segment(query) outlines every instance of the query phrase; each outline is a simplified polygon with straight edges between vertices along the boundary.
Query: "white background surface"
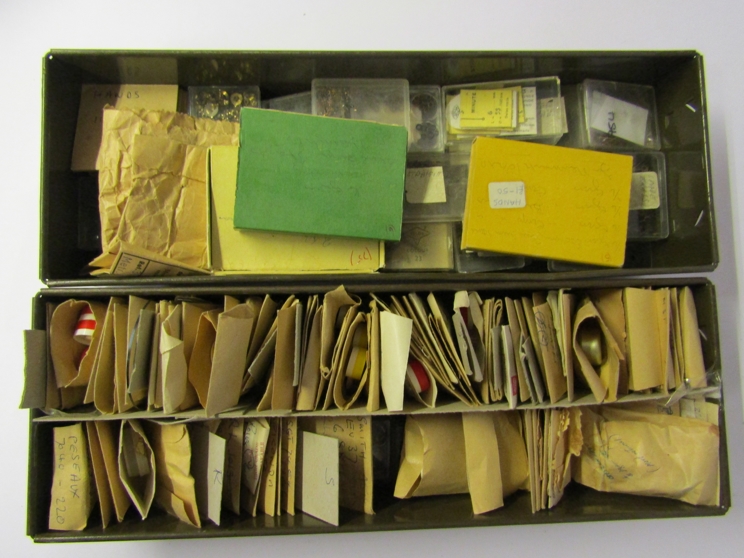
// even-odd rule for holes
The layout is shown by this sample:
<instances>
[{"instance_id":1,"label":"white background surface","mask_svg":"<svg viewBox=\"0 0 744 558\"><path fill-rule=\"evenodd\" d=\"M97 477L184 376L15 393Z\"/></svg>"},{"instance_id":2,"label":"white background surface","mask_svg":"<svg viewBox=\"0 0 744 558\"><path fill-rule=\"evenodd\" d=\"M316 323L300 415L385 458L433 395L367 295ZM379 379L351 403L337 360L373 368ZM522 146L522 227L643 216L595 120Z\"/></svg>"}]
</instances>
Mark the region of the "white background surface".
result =
<instances>
[{"instance_id":1,"label":"white background surface","mask_svg":"<svg viewBox=\"0 0 744 558\"><path fill-rule=\"evenodd\" d=\"M0 254L3 259L2 280L0 430L6 438L0 448L0 556L152 557L241 556L432 556L453 557L486 555L639 557L650 556L744 556L744 463L739 344L744 338L741 301L744 194L740 194L744 145L744 3L733 0L632 0L620 2L568 0L496 2L379 1L375 2L283 1L246 2L184 1L171 3L135 0L114 2L0 0ZM727 516L716 518L366 534L75 545L33 545L25 534L27 412L16 410L22 390L21 330L30 327L31 297L42 287L38 279L38 232L41 83L41 58L50 48L337 50L506 50L697 49L705 55L713 178L721 263L712 277L717 286L722 347L733 504Z\"/></svg>"}]
</instances>

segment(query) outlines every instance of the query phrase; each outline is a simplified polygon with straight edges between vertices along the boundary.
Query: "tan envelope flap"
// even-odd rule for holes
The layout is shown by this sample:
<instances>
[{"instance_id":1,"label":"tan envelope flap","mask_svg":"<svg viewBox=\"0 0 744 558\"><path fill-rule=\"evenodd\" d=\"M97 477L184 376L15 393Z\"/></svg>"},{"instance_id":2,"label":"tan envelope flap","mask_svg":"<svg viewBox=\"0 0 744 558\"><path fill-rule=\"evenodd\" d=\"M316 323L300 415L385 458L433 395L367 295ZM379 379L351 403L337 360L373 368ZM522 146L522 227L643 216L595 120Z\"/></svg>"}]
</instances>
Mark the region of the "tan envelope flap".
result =
<instances>
[{"instance_id":1,"label":"tan envelope flap","mask_svg":"<svg viewBox=\"0 0 744 558\"><path fill-rule=\"evenodd\" d=\"M147 517L155 494L156 474L156 464L155 457L149 442L138 421L134 420L122 420L120 429L118 462L120 479L143 520ZM136 474L130 474L126 463L127 455L132 455L135 459L142 460L148 465L147 469L139 469Z\"/></svg>"},{"instance_id":2,"label":"tan envelope flap","mask_svg":"<svg viewBox=\"0 0 744 558\"><path fill-rule=\"evenodd\" d=\"M278 324L275 351L273 379L273 387L271 407L274 410L293 410L295 391L293 385L295 361L300 356L296 354L297 336L297 322L299 305L295 305L279 311L277 316Z\"/></svg>"},{"instance_id":3,"label":"tan envelope flap","mask_svg":"<svg viewBox=\"0 0 744 558\"><path fill-rule=\"evenodd\" d=\"M367 355L363 372L355 390L348 399L345 392L346 376L345 374L352 348L353 340L358 327L367 330L367 315L361 312L356 315L354 320L350 326L344 342L340 358L338 371L336 375L334 390L334 402L339 409L346 410L354 404L364 389L368 381L369 375L369 338L367 338Z\"/></svg>"},{"instance_id":4,"label":"tan envelope flap","mask_svg":"<svg viewBox=\"0 0 744 558\"><path fill-rule=\"evenodd\" d=\"M679 294L679 305L685 375L691 388L707 387L706 373L694 298L690 287L683 287Z\"/></svg>"},{"instance_id":5,"label":"tan envelope flap","mask_svg":"<svg viewBox=\"0 0 744 558\"><path fill-rule=\"evenodd\" d=\"M113 414L116 408L115 391L115 337L114 333L115 325L114 307L118 303L123 303L122 299L111 297L104 321L99 350L94 367L95 384L92 391L93 401L97 409L104 414Z\"/></svg>"},{"instance_id":6,"label":"tan envelope flap","mask_svg":"<svg viewBox=\"0 0 744 558\"><path fill-rule=\"evenodd\" d=\"M114 424L110 421L93 421L97 434L107 474L108 481L118 522L123 521L126 513L131 504L131 500L120 478L118 460L118 430L114 428Z\"/></svg>"},{"instance_id":7,"label":"tan envelope flap","mask_svg":"<svg viewBox=\"0 0 744 558\"><path fill-rule=\"evenodd\" d=\"M330 375L331 371L331 360L336 342L336 333L335 328L336 320L339 309L343 306L357 306L361 303L361 299L355 295L349 295L342 285L338 288L325 294L323 301L323 318L321 334L321 372L327 379Z\"/></svg>"},{"instance_id":8,"label":"tan envelope flap","mask_svg":"<svg viewBox=\"0 0 744 558\"><path fill-rule=\"evenodd\" d=\"M220 422L217 434L226 439L225 460L225 470L222 495L222 506L234 513L240 514L240 497L242 481L243 453L244 423L243 419L225 419Z\"/></svg>"},{"instance_id":9,"label":"tan envelope flap","mask_svg":"<svg viewBox=\"0 0 744 558\"><path fill-rule=\"evenodd\" d=\"M216 338L218 321L221 311L216 309L202 313L199 319L196 336L188 368L188 377L189 381L196 391L201 406L206 408L210 379L212 371L212 354Z\"/></svg>"},{"instance_id":10,"label":"tan envelope flap","mask_svg":"<svg viewBox=\"0 0 744 558\"><path fill-rule=\"evenodd\" d=\"M320 354L322 311L322 307L318 307L312 320L312 325L310 330L305 358L299 386L298 387L296 410L301 411L307 411L314 410L316 403L321 376L320 371Z\"/></svg>"},{"instance_id":11,"label":"tan envelope flap","mask_svg":"<svg viewBox=\"0 0 744 558\"><path fill-rule=\"evenodd\" d=\"M109 525L113 512L113 502L109 482L94 421L86 421L85 425L88 442L88 448L91 466L93 472L102 521L102 525L104 529Z\"/></svg>"},{"instance_id":12,"label":"tan envelope flap","mask_svg":"<svg viewBox=\"0 0 744 558\"><path fill-rule=\"evenodd\" d=\"M527 488L529 481L529 469L527 452L524 439L521 432L521 420L518 411L503 411L491 413L497 440L499 445L499 451L503 496L507 497L520 489Z\"/></svg>"},{"instance_id":13,"label":"tan envelope flap","mask_svg":"<svg viewBox=\"0 0 744 558\"><path fill-rule=\"evenodd\" d=\"M546 381L551 402L555 404L567 393L567 381L563 373L561 356L553 321L552 311L548 302L533 307L539 339L539 347L542 353L545 367Z\"/></svg>"},{"instance_id":14,"label":"tan envelope flap","mask_svg":"<svg viewBox=\"0 0 744 558\"><path fill-rule=\"evenodd\" d=\"M155 500L170 514L190 525L197 527L201 526L200 518L197 507L194 479L191 474L192 456L192 447L188 430L186 424L175 424L163 425L155 423L148 423L148 429L156 466L156 483Z\"/></svg>"},{"instance_id":15,"label":"tan envelope flap","mask_svg":"<svg viewBox=\"0 0 744 558\"><path fill-rule=\"evenodd\" d=\"M207 416L211 416L237 405L241 391L241 385L246 364L246 358L252 330L255 323L255 317L249 307L245 304L241 304L219 315L216 336L214 344L214 352L207 399L206 410Z\"/></svg>"}]
</instances>

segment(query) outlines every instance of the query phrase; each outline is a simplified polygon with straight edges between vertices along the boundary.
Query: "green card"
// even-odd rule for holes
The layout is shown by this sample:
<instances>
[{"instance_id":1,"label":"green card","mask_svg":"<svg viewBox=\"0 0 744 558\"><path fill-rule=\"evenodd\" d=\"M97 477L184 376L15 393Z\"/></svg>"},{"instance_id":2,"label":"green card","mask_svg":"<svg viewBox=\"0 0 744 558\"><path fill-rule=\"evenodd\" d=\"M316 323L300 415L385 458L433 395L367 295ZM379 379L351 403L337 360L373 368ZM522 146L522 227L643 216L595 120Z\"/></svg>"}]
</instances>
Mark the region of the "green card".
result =
<instances>
[{"instance_id":1,"label":"green card","mask_svg":"<svg viewBox=\"0 0 744 558\"><path fill-rule=\"evenodd\" d=\"M400 126L258 109L245 108L241 111L238 179L233 226L241 228L400 241L407 146L407 130Z\"/></svg>"}]
</instances>

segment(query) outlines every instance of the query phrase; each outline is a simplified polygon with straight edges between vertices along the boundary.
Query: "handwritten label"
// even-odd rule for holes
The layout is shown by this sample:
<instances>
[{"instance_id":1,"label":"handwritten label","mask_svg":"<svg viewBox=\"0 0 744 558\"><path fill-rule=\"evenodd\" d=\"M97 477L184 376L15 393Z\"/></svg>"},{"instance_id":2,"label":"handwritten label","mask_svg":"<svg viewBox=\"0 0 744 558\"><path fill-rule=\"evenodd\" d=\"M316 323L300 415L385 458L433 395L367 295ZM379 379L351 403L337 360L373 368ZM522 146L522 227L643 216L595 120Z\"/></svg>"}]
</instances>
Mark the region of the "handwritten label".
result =
<instances>
[{"instance_id":1,"label":"handwritten label","mask_svg":"<svg viewBox=\"0 0 744 558\"><path fill-rule=\"evenodd\" d=\"M53 429L54 457L54 472L49 517L49 530L81 530L86 527L88 516L92 507L90 490L91 482L88 465L87 443L82 428L82 424L78 423L67 427L58 427Z\"/></svg>"},{"instance_id":2,"label":"handwritten label","mask_svg":"<svg viewBox=\"0 0 744 558\"><path fill-rule=\"evenodd\" d=\"M592 94L591 116L590 127L611 136L615 136L638 145L645 145L646 131L648 120L648 110L633 104L610 96L595 90Z\"/></svg>"},{"instance_id":3,"label":"handwritten label","mask_svg":"<svg viewBox=\"0 0 744 558\"><path fill-rule=\"evenodd\" d=\"M178 85L122 85L84 84L81 88L80 105L71 165L72 171L93 171L101 144L104 106L108 104L118 109L128 108L176 111L178 99Z\"/></svg>"},{"instance_id":4,"label":"handwritten label","mask_svg":"<svg viewBox=\"0 0 744 558\"><path fill-rule=\"evenodd\" d=\"M460 91L460 126L464 129L507 128L515 129L518 122L518 96L517 91L510 89L480 90L465 90Z\"/></svg>"},{"instance_id":5,"label":"handwritten label","mask_svg":"<svg viewBox=\"0 0 744 558\"><path fill-rule=\"evenodd\" d=\"M629 210L645 210L656 209L660 207L660 200L658 176L656 172L650 171L645 172L637 172L632 174L631 192Z\"/></svg>"},{"instance_id":6,"label":"handwritten label","mask_svg":"<svg viewBox=\"0 0 744 558\"><path fill-rule=\"evenodd\" d=\"M435 167L417 168L410 168L406 169L405 187L406 201L413 204L446 203L446 195L443 169L440 165Z\"/></svg>"},{"instance_id":7,"label":"handwritten label","mask_svg":"<svg viewBox=\"0 0 744 558\"><path fill-rule=\"evenodd\" d=\"M248 487L251 493L255 495L260 481L262 468L266 452L270 429L265 419L250 419L245 421L244 439L243 448L243 484Z\"/></svg>"},{"instance_id":8,"label":"handwritten label","mask_svg":"<svg viewBox=\"0 0 744 558\"><path fill-rule=\"evenodd\" d=\"M520 181L512 182L492 182L488 184L489 200L489 204L492 209L499 209L522 208L526 206L525 183Z\"/></svg>"}]
</instances>

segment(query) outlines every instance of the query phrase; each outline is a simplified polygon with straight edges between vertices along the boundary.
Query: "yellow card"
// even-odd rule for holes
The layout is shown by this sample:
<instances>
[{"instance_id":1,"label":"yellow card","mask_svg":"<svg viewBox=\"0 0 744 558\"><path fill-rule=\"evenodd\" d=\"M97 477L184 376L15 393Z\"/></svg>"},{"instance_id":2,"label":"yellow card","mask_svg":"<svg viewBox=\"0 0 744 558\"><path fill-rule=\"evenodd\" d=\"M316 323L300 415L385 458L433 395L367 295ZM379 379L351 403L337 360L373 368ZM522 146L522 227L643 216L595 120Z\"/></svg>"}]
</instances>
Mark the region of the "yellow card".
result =
<instances>
[{"instance_id":1,"label":"yellow card","mask_svg":"<svg viewBox=\"0 0 744 558\"><path fill-rule=\"evenodd\" d=\"M517 104L516 100L517 94L512 87L507 89L483 90L461 90L460 95L460 128L467 129L504 128L515 129L517 124Z\"/></svg>"},{"instance_id":2,"label":"yellow card","mask_svg":"<svg viewBox=\"0 0 744 558\"><path fill-rule=\"evenodd\" d=\"M624 261L633 158L628 156L484 137L474 139L471 155L461 248L522 255L616 267L622 266Z\"/></svg>"}]
</instances>

